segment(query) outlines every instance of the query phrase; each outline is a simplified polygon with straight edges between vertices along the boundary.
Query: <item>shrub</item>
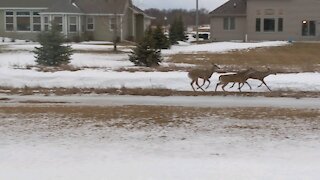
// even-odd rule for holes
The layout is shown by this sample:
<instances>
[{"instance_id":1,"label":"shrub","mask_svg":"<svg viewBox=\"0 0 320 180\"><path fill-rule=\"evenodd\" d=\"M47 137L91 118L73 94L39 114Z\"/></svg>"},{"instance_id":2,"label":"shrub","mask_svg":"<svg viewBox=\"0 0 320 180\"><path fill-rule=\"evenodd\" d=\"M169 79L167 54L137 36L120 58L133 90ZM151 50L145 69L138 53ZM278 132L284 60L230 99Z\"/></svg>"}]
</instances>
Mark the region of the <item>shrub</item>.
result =
<instances>
[{"instance_id":1,"label":"shrub","mask_svg":"<svg viewBox=\"0 0 320 180\"><path fill-rule=\"evenodd\" d=\"M56 23L52 23L52 27L50 31L46 32L42 32L38 37L38 40L41 46L40 48L36 47L34 51L35 55L36 61L38 65L51 66L59 66L63 64L69 64L70 60L70 56L72 55L72 50L71 46L66 46L62 43L66 42L65 38L60 32Z\"/></svg>"},{"instance_id":2,"label":"shrub","mask_svg":"<svg viewBox=\"0 0 320 180\"><path fill-rule=\"evenodd\" d=\"M129 60L137 66L143 66L150 67L159 66L162 60L161 55L161 50L157 49L155 49L150 45L150 41L147 40L149 39L145 37L144 40L137 44L137 46L129 56Z\"/></svg>"}]
</instances>

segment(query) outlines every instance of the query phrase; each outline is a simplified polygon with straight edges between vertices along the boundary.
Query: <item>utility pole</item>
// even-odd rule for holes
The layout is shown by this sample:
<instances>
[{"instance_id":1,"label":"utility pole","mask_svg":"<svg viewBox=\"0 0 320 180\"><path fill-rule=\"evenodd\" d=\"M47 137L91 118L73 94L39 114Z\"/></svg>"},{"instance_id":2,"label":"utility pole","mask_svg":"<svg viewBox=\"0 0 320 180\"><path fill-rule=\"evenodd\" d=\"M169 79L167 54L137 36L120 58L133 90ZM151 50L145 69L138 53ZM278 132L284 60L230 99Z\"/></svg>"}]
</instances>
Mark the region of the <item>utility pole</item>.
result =
<instances>
[{"instance_id":1,"label":"utility pole","mask_svg":"<svg viewBox=\"0 0 320 180\"><path fill-rule=\"evenodd\" d=\"M196 0L196 40L198 43L199 39L199 7L198 0Z\"/></svg>"}]
</instances>

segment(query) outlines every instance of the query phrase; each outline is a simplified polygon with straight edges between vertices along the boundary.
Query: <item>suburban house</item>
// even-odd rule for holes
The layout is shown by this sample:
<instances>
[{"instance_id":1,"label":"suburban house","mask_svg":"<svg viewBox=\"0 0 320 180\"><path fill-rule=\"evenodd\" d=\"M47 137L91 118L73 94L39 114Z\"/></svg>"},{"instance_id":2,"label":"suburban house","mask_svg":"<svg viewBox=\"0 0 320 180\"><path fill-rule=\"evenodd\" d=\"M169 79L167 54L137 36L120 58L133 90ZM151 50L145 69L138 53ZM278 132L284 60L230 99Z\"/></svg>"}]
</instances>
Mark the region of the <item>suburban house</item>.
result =
<instances>
[{"instance_id":1,"label":"suburban house","mask_svg":"<svg viewBox=\"0 0 320 180\"><path fill-rule=\"evenodd\" d=\"M150 25L152 17L148 16L145 12L133 5L132 0L0 0L0 36L4 37L8 37L21 39L36 40L38 34L42 31L46 31L50 28L52 20L57 23L62 33L69 39L82 37L89 40L112 41L115 34L122 40L130 40L132 41L141 39L144 34L144 30Z\"/></svg>"},{"instance_id":2,"label":"suburban house","mask_svg":"<svg viewBox=\"0 0 320 180\"><path fill-rule=\"evenodd\" d=\"M245 41L274 40L305 41L315 41L320 40L320 0L230 0L210 13L211 19L211 40L216 41L241 40Z\"/></svg>"}]
</instances>

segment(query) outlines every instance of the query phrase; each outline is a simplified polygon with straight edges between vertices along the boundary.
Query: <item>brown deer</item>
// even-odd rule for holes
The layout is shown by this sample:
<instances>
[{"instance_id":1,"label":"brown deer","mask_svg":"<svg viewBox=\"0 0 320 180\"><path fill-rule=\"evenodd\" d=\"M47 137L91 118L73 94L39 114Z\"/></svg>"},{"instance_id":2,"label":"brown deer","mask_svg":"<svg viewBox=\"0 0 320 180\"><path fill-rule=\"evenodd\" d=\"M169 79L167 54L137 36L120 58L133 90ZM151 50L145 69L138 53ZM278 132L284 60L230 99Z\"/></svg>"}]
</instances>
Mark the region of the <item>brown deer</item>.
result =
<instances>
[{"instance_id":1,"label":"brown deer","mask_svg":"<svg viewBox=\"0 0 320 180\"><path fill-rule=\"evenodd\" d=\"M249 74L249 78L259 80L262 82L258 87L260 87L264 84L268 89L270 91L272 91L268 86L264 80L266 77L273 74L276 75L276 72L272 70L269 68L267 68L267 71L259 71L255 70L255 71Z\"/></svg>"},{"instance_id":2,"label":"brown deer","mask_svg":"<svg viewBox=\"0 0 320 180\"><path fill-rule=\"evenodd\" d=\"M219 81L220 81L216 86L215 90L216 92L219 85L223 85L222 87L223 91L225 91L224 87L228 84L234 82L233 87L236 82L237 84L238 82L239 86L238 88L241 93L241 88L246 84L250 87L250 91L252 88L248 82L246 81L249 79L249 75L255 71L251 68L248 69L248 70L237 72L239 73L234 74L222 75L219 77Z\"/></svg>"},{"instance_id":3,"label":"brown deer","mask_svg":"<svg viewBox=\"0 0 320 180\"><path fill-rule=\"evenodd\" d=\"M197 68L189 71L188 73L188 77L192 80L191 83L190 83L193 90L194 91L196 91L193 85L195 82L198 87L197 89L201 89L204 93L206 91L201 87L208 81L209 83L206 88L206 89L210 86L211 82L209 79L211 78L213 73L220 69L216 64L212 64L210 68ZM203 79L203 84L200 86L198 82L199 79Z\"/></svg>"}]
</instances>

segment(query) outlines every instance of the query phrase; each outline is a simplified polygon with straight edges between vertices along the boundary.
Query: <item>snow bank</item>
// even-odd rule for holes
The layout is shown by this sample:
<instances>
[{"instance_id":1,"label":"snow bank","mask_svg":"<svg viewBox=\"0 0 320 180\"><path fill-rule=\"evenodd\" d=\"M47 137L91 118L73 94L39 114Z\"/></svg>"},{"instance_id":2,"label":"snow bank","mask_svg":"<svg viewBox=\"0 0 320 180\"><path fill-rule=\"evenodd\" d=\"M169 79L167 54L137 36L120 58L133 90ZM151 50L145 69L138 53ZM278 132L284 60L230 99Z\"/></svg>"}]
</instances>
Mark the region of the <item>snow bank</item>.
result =
<instances>
[{"instance_id":1,"label":"snow bank","mask_svg":"<svg viewBox=\"0 0 320 180\"><path fill-rule=\"evenodd\" d=\"M175 45L169 50L163 50L162 53L166 55L175 54L182 53L180 54L197 53L201 52L218 53L223 53L229 51L239 50L243 50L262 47L266 47L283 46L287 45L290 43L283 41L266 41L268 42L248 43L227 42L219 42L204 44L191 45L187 46L184 43L181 47L181 45Z\"/></svg>"},{"instance_id":2,"label":"snow bank","mask_svg":"<svg viewBox=\"0 0 320 180\"><path fill-rule=\"evenodd\" d=\"M50 73L39 72L32 70L11 69L7 68L0 68L0 86L4 86L21 88L26 86L31 87L41 87L50 88L57 87L70 88L74 87L81 88L118 88L122 87L133 88L164 88L178 90L191 91L190 82L189 78L187 76L187 72L138 72L134 73L128 72L119 72L89 69L73 72L65 71ZM320 91L320 73L302 73L298 74L288 74L272 75L266 78L265 80L270 87L274 90L312 91ZM266 87L257 88L261 81L253 80L249 80L249 82L252 86L254 91L268 91ZM212 80L212 84L209 91L213 91L216 83L218 80L218 75L214 73ZM243 91L250 91L248 87L244 86ZM234 88L229 91L238 91Z\"/></svg>"}]
</instances>

